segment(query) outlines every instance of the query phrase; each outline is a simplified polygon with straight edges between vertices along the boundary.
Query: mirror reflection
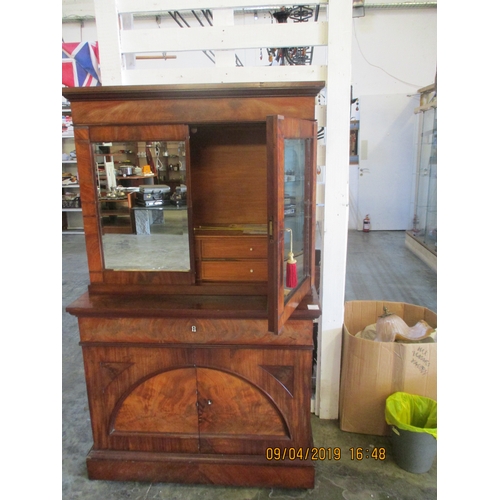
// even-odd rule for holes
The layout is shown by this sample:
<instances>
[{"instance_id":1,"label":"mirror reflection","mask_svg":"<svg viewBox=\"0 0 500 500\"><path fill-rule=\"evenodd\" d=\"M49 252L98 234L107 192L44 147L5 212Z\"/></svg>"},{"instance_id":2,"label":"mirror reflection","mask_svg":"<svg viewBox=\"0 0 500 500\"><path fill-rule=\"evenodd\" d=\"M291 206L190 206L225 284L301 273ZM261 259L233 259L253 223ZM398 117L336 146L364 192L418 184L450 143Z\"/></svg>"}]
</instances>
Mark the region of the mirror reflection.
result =
<instances>
[{"instance_id":1,"label":"mirror reflection","mask_svg":"<svg viewBox=\"0 0 500 500\"><path fill-rule=\"evenodd\" d=\"M187 209L186 166L185 145L184 141L153 141L151 142L127 142L97 143L93 145L105 268L117 270L143 270L190 271L189 232Z\"/></svg>"}]
</instances>

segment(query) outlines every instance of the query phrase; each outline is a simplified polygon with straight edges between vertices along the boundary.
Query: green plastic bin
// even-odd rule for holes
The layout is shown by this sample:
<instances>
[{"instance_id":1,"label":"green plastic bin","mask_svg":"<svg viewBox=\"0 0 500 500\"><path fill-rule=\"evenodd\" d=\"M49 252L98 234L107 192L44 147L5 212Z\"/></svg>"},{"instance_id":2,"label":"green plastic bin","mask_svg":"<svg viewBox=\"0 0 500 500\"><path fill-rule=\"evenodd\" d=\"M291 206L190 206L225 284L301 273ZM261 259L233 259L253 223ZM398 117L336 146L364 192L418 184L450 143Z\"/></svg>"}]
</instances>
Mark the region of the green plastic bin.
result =
<instances>
[{"instance_id":1,"label":"green plastic bin","mask_svg":"<svg viewBox=\"0 0 500 500\"><path fill-rule=\"evenodd\" d=\"M385 416L386 422L392 427L391 438L392 446L395 460L398 466L407 471L414 473L427 473L432 466L437 453L437 402L429 398L397 391L386 399Z\"/></svg>"}]
</instances>

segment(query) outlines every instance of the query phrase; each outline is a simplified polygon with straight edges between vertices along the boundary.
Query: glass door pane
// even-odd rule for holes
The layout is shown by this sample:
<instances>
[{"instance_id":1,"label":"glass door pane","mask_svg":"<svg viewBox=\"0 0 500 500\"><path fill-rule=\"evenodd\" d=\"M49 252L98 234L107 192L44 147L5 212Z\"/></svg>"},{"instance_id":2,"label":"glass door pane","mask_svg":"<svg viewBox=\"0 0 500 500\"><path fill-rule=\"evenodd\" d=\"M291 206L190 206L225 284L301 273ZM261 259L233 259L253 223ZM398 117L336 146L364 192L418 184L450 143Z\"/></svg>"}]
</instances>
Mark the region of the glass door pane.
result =
<instances>
[{"instance_id":1,"label":"glass door pane","mask_svg":"<svg viewBox=\"0 0 500 500\"><path fill-rule=\"evenodd\" d=\"M308 139L284 139L284 173L283 178L284 188L283 213L285 229L283 254L282 258L286 267L284 272L285 302L287 302L291 292L304 280L307 270L307 265L304 261L307 251L304 244L305 208L305 173L307 146Z\"/></svg>"},{"instance_id":2,"label":"glass door pane","mask_svg":"<svg viewBox=\"0 0 500 500\"><path fill-rule=\"evenodd\" d=\"M412 231L413 236L417 239L432 252L437 252L437 109L432 108L422 113L420 126L419 157L417 183L416 203Z\"/></svg>"},{"instance_id":3,"label":"glass door pane","mask_svg":"<svg viewBox=\"0 0 500 500\"><path fill-rule=\"evenodd\" d=\"M269 330L279 334L287 320L302 300L311 290L311 270L312 256L314 251L312 237L314 225L315 164L316 160L316 123L312 121L277 117L268 117L268 169L269 265L268 272Z\"/></svg>"}]
</instances>

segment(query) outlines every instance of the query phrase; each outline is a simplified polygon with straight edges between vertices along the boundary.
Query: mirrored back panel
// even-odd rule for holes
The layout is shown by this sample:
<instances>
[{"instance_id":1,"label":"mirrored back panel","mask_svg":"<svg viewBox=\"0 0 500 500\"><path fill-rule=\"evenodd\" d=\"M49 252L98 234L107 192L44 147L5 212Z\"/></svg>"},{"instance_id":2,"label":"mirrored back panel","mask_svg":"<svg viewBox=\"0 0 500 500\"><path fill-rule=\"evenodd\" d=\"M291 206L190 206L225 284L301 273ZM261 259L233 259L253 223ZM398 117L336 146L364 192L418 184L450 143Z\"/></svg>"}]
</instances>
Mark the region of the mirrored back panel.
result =
<instances>
[{"instance_id":1,"label":"mirrored back panel","mask_svg":"<svg viewBox=\"0 0 500 500\"><path fill-rule=\"evenodd\" d=\"M185 141L134 141L118 142L92 142L92 147L97 189L99 217L105 268L109 270L148 271L169 271L186 272L191 271L189 237L187 172L186 145Z\"/></svg>"}]
</instances>

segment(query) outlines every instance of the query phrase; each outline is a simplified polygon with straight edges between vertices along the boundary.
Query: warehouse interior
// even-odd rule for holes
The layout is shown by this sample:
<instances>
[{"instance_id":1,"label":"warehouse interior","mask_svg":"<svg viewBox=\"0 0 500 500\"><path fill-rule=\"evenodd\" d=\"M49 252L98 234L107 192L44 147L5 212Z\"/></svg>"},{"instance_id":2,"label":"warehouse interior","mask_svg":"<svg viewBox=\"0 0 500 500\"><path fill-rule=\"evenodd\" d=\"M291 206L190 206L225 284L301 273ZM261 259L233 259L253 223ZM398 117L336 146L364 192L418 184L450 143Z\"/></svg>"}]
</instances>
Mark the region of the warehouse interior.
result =
<instances>
[{"instance_id":1,"label":"warehouse interior","mask_svg":"<svg viewBox=\"0 0 500 500\"><path fill-rule=\"evenodd\" d=\"M20 446L18 437L12 439L12 456L19 454L19 460L13 460L12 477L18 485L26 483L27 476L35 476L44 490L54 496L66 499L170 498L333 498L364 499L368 498L413 499L437 498L438 482L440 493L476 494L488 486L485 471L494 462L487 459L498 438L488 436L488 440L469 442L471 431L457 422L457 411L461 421L477 417L472 409L463 407L464 387L470 399L490 400L488 386L471 381L470 371L484 373L483 379L492 379L485 367L495 365L495 350L472 344L467 333L462 338L468 343L465 348L442 338L439 385L441 422L438 449L440 472L435 461L429 473L418 475L409 473L397 466L389 451L387 460L351 460L350 448L391 448L388 437L342 432L339 427L338 407L334 404L312 415L313 433L316 446L339 446L343 454L343 460L325 460L317 463L316 484L314 490L295 490L131 482L89 481L84 460L92 444L91 428L76 318L66 312L65 307L87 289L88 273L83 235L63 235L58 253L60 204L57 199L48 217L53 221L51 231L38 226L19 238L30 252L25 261L38 268L33 293L37 306L25 329L37 347L29 364L45 375L27 385L26 390L37 392L32 402L20 401L25 417L11 414L10 421L23 435L32 425L33 414L43 414L43 430ZM413 207L409 205L404 229L376 227L366 234L361 229L364 215L352 214L352 203L345 216L345 280L333 292L336 303L352 300L394 300L423 305L436 312L439 300L440 323L454 334L462 334L463 319L457 316L457 309L496 310L493 294L483 294L485 280L495 278L496 242L494 232L483 226L485 219L494 219L495 206L486 208L492 218L474 215L479 191L482 209L496 197L495 182L485 183L462 172L443 192L450 202L440 203L440 219L447 222L440 236L439 295L436 272L405 246L406 231L411 230ZM477 83L472 76L454 73L463 63L458 52L476 72L486 74L490 71L484 51L463 38L457 25L469 23L488 27L477 38L495 33L494 17L471 11L456 13L463 23L441 22L441 28L451 35L441 42L439 70L443 110L439 117L449 130L440 133L440 157L455 165L488 164L491 159L488 147L469 149L471 144L494 144L493 129L467 128L467 140L457 152L457 136L463 137L463 130L455 128L465 116L455 107ZM373 50L393 60L393 66L380 65L365 52L378 15L387 15L367 8L364 17L352 21L352 89L354 97L364 95L368 108L374 95L401 94L417 94L419 89L433 83L436 76L436 56L426 63L426 74L410 81L413 85L410 92L407 78L431 52L436 52L437 37L420 59L387 36L380 50L374 43ZM63 23L63 41L97 40L95 22L90 20ZM59 302L47 293L47 282L58 288L60 261L62 266L62 344L58 334L44 341L44 360L40 360L38 332L47 330L58 333ZM39 103L37 114L52 116L59 107L59 59L54 57L53 68L54 78L46 92L47 99ZM59 47L60 11L50 14L55 20L41 27L34 21L25 28L42 37L51 30L55 52ZM19 318L26 318L24 303L27 282L15 280L12 309ZM456 245L456 235L462 233L482 234L482 259L471 259L478 247L477 238ZM40 243L50 240L50 260L33 258L35 236ZM35 148L41 150L57 136L55 116L53 128L39 134ZM483 95L494 95L493 74L482 82ZM86 10L90 2L64 0L62 6ZM490 319L479 318L477 330L490 331ZM27 82L19 82L19 101L29 94ZM456 473L466 464L469 469L468 475L457 482ZM34 443L36 448L27 461L26 450ZM497 104L489 102L485 107L488 116ZM45 180L42 188L52 192L53 184ZM465 203L457 192L472 193ZM18 131L25 126L26 117L19 117ZM406 26L402 24L397 37L404 38ZM416 9L411 11L416 20L424 11ZM357 181L350 170L347 175L351 184ZM52 152L59 155L58 136ZM473 478L483 477L481 487ZM383 23L378 28L380 37L384 31ZM437 18L434 4L429 10ZM33 491L34 483L23 487ZM460 267L460 278L456 274L455 266ZM323 194L327 198L333 192L326 190ZM422 31L417 20L415 31ZM451 180L447 171L442 179ZM397 53L386 50L390 45ZM17 467L22 459L26 466ZM389 15L402 16L402 11ZM40 330L40 317L45 325Z\"/></svg>"}]
</instances>

